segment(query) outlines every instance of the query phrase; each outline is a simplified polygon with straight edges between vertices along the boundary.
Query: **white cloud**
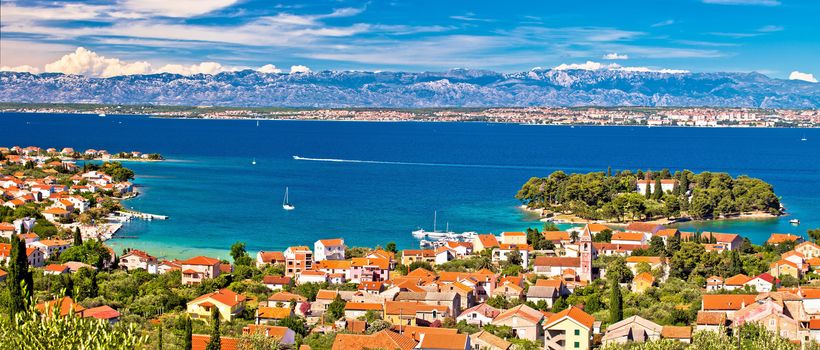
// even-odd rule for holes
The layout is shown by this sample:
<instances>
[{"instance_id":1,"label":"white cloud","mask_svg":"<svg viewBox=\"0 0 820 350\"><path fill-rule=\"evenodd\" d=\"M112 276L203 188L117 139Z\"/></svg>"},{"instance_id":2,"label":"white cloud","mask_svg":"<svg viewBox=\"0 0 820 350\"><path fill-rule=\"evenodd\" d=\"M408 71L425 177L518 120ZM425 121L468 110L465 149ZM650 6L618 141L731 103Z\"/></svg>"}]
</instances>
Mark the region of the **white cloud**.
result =
<instances>
[{"instance_id":1,"label":"white cloud","mask_svg":"<svg viewBox=\"0 0 820 350\"><path fill-rule=\"evenodd\" d=\"M633 72L653 72L671 74L680 74L686 73L690 72L686 70L666 69L655 69L647 67L624 67L614 63L604 64L592 61L588 61L584 63L568 64L562 64L553 68L553 70L609 70Z\"/></svg>"},{"instance_id":2,"label":"white cloud","mask_svg":"<svg viewBox=\"0 0 820 350\"><path fill-rule=\"evenodd\" d=\"M782 3L778 0L704 0L701 2L709 4L728 5L746 5L769 6L778 6Z\"/></svg>"},{"instance_id":3,"label":"white cloud","mask_svg":"<svg viewBox=\"0 0 820 350\"><path fill-rule=\"evenodd\" d=\"M216 74L224 72L243 70L243 67L223 66L216 62L200 62L202 63L192 65L170 64L163 66L155 71L157 73L168 73L184 75L205 74Z\"/></svg>"},{"instance_id":4,"label":"white cloud","mask_svg":"<svg viewBox=\"0 0 820 350\"><path fill-rule=\"evenodd\" d=\"M262 73L273 73L275 74L280 73L283 71L281 69L272 64L267 64L263 66L256 70Z\"/></svg>"},{"instance_id":5,"label":"white cloud","mask_svg":"<svg viewBox=\"0 0 820 350\"><path fill-rule=\"evenodd\" d=\"M612 52L614 53L609 53L602 56L602 59L613 60L624 60L628 59L628 55L624 54L620 54L616 53Z\"/></svg>"},{"instance_id":6,"label":"white cloud","mask_svg":"<svg viewBox=\"0 0 820 350\"><path fill-rule=\"evenodd\" d=\"M212 12L216 10L230 6L237 2L235 0L126 0L122 5L127 9L133 12L119 12L124 16L135 16L135 13L141 13L151 15L171 17L192 17Z\"/></svg>"},{"instance_id":7,"label":"white cloud","mask_svg":"<svg viewBox=\"0 0 820 350\"><path fill-rule=\"evenodd\" d=\"M124 75L161 73L168 73L184 75L205 74L217 74L223 72L238 71L249 68L242 66L226 66L219 63L210 61L187 65L183 64L166 64L155 70L150 63L144 61L128 62L115 58L107 58L82 47L78 47L74 52L64 55L59 60L46 64L44 71L68 74L76 74L97 77L108 77ZM3 66L0 70L9 71L24 71L38 74L41 70L37 67L25 65L15 67ZM282 70L271 64L267 64L256 70L265 73L281 73ZM291 68L291 72L310 72L309 67L297 65Z\"/></svg>"},{"instance_id":8,"label":"white cloud","mask_svg":"<svg viewBox=\"0 0 820 350\"><path fill-rule=\"evenodd\" d=\"M817 83L818 82L814 75L810 73L805 73L797 71L794 71L790 73L789 78L791 80L799 80L808 82Z\"/></svg>"},{"instance_id":9,"label":"white cloud","mask_svg":"<svg viewBox=\"0 0 820 350\"><path fill-rule=\"evenodd\" d=\"M104 77L134 74L145 74L151 71L149 62L142 61L128 63L115 58L106 58L82 47L78 47L73 53L67 54L58 60L45 65L44 72L57 72L67 74L75 74Z\"/></svg>"},{"instance_id":10,"label":"white cloud","mask_svg":"<svg viewBox=\"0 0 820 350\"><path fill-rule=\"evenodd\" d=\"M40 72L39 68L28 65L23 65L19 66L13 66L15 67L7 66L0 66L0 71L24 72L32 73L36 74Z\"/></svg>"},{"instance_id":11,"label":"white cloud","mask_svg":"<svg viewBox=\"0 0 820 350\"><path fill-rule=\"evenodd\" d=\"M290 72L291 74L300 73L307 73L311 71L309 67L302 65L293 65L292 67L291 65Z\"/></svg>"},{"instance_id":12,"label":"white cloud","mask_svg":"<svg viewBox=\"0 0 820 350\"><path fill-rule=\"evenodd\" d=\"M598 70L603 69L616 68L620 66L614 63L608 64L604 64L592 61L586 61L588 62L577 64L579 63L567 64L562 64L552 68L555 70Z\"/></svg>"}]
</instances>

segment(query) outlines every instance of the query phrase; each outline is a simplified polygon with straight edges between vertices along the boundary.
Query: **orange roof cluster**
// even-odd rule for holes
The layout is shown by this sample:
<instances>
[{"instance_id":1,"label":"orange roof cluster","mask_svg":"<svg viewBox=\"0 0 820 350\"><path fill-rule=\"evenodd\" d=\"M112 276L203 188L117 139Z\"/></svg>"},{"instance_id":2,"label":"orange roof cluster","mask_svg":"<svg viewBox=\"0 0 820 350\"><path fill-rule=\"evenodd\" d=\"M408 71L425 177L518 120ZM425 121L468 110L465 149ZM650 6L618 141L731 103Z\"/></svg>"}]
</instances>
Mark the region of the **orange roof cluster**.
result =
<instances>
[{"instance_id":1,"label":"orange roof cluster","mask_svg":"<svg viewBox=\"0 0 820 350\"><path fill-rule=\"evenodd\" d=\"M538 311L524 304L514 307L500 313L493 321L499 321L514 317L519 317L527 320L533 323L537 323L543 319L544 315Z\"/></svg>"},{"instance_id":2,"label":"orange roof cluster","mask_svg":"<svg viewBox=\"0 0 820 350\"><path fill-rule=\"evenodd\" d=\"M280 291L268 297L268 301L280 302L287 303L293 300L300 302L307 301L307 299L303 296L296 294L284 291Z\"/></svg>"},{"instance_id":3,"label":"orange roof cluster","mask_svg":"<svg viewBox=\"0 0 820 350\"><path fill-rule=\"evenodd\" d=\"M485 249L491 247L496 247L500 244L499 243L495 235L489 234L481 234L477 236L477 237Z\"/></svg>"},{"instance_id":4,"label":"orange roof cluster","mask_svg":"<svg viewBox=\"0 0 820 350\"><path fill-rule=\"evenodd\" d=\"M801 236L795 235L788 233L787 234L773 233L766 242L767 243L773 245L779 244L790 241L801 242L804 240Z\"/></svg>"},{"instance_id":5,"label":"orange roof cluster","mask_svg":"<svg viewBox=\"0 0 820 350\"><path fill-rule=\"evenodd\" d=\"M384 330L370 335L347 334L341 333L336 335L332 348L332 350L354 350L377 349L390 349L409 350L416 347L417 342L413 339L388 330Z\"/></svg>"},{"instance_id":6,"label":"orange roof cluster","mask_svg":"<svg viewBox=\"0 0 820 350\"><path fill-rule=\"evenodd\" d=\"M183 265L194 265L209 266L213 266L220 263L220 260L204 256L198 256L178 262Z\"/></svg>"},{"instance_id":7,"label":"orange roof cluster","mask_svg":"<svg viewBox=\"0 0 820 350\"><path fill-rule=\"evenodd\" d=\"M626 263L642 263L642 262L650 264L661 264L663 260L662 259L664 258L653 256L630 256L625 259Z\"/></svg>"},{"instance_id":8,"label":"orange roof cluster","mask_svg":"<svg viewBox=\"0 0 820 350\"><path fill-rule=\"evenodd\" d=\"M258 317L266 319L283 319L289 317L291 314L291 309L288 307L259 307L257 311L258 311Z\"/></svg>"},{"instance_id":9,"label":"orange roof cluster","mask_svg":"<svg viewBox=\"0 0 820 350\"><path fill-rule=\"evenodd\" d=\"M587 328L587 329L591 330L595 321L594 317L585 312L581 309L575 306L570 306L570 307L560 312L553 314L545 323L545 327L548 327L566 318L571 319Z\"/></svg>"},{"instance_id":10,"label":"orange roof cluster","mask_svg":"<svg viewBox=\"0 0 820 350\"><path fill-rule=\"evenodd\" d=\"M344 245L344 240L340 238L335 238L337 239L325 239L319 240L320 243L325 246L340 246Z\"/></svg>"},{"instance_id":11,"label":"orange roof cluster","mask_svg":"<svg viewBox=\"0 0 820 350\"><path fill-rule=\"evenodd\" d=\"M730 286L741 286L745 284L751 280L752 278L746 275L742 274L738 274L736 275L728 278L724 280L725 285Z\"/></svg>"},{"instance_id":12,"label":"orange roof cluster","mask_svg":"<svg viewBox=\"0 0 820 350\"><path fill-rule=\"evenodd\" d=\"M534 259L534 266L547 266L551 267L555 266L566 267L576 267L580 266L580 258L576 257L555 257L539 256Z\"/></svg>"},{"instance_id":13,"label":"orange roof cluster","mask_svg":"<svg viewBox=\"0 0 820 350\"><path fill-rule=\"evenodd\" d=\"M611 240L612 241L620 240L627 241L643 241L644 239L644 234L639 232L617 232L612 235Z\"/></svg>"},{"instance_id":14,"label":"orange roof cluster","mask_svg":"<svg viewBox=\"0 0 820 350\"><path fill-rule=\"evenodd\" d=\"M703 296L703 310L739 310L744 307L753 303L754 303L757 295L735 294L708 294Z\"/></svg>"},{"instance_id":15,"label":"orange roof cluster","mask_svg":"<svg viewBox=\"0 0 820 350\"><path fill-rule=\"evenodd\" d=\"M188 303L196 303L210 299L225 305L232 307L246 300L245 296L234 292L226 288L209 293L205 294L193 300Z\"/></svg>"},{"instance_id":16,"label":"orange roof cluster","mask_svg":"<svg viewBox=\"0 0 820 350\"><path fill-rule=\"evenodd\" d=\"M692 339L692 328L688 326L663 326L662 328L661 335L663 338L672 339Z\"/></svg>"},{"instance_id":17,"label":"orange roof cluster","mask_svg":"<svg viewBox=\"0 0 820 350\"><path fill-rule=\"evenodd\" d=\"M559 241L567 241L571 238L569 232L565 231L543 231L542 234L545 240L556 242Z\"/></svg>"},{"instance_id":18,"label":"orange roof cluster","mask_svg":"<svg viewBox=\"0 0 820 350\"><path fill-rule=\"evenodd\" d=\"M383 307L381 303L367 303L351 302L347 302L344 309L352 311L382 311Z\"/></svg>"}]
</instances>

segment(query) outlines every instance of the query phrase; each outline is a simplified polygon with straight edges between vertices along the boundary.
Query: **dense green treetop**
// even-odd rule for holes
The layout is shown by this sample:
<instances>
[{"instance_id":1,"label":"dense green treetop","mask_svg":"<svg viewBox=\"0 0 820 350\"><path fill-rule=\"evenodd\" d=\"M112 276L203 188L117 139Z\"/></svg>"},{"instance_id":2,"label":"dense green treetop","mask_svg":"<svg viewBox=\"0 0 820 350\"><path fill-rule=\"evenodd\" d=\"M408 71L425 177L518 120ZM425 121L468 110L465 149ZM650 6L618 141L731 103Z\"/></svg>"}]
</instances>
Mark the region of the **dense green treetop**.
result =
<instances>
[{"instance_id":1,"label":"dense green treetop","mask_svg":"<svg viewBox=\"0 0 820 350\"><path fill-rule=\"evenodd\" d=\"M605 219L615 221L644 220L661 217L690 217L696 219L711 219L723 216L752 212L765 212L776 215L781 214L780 202L771 185L759 179L742 176L732 178L729 174L706 172L695 174L687 170L672 173L666 169L657 172L621 171L609 176L606 172L594 172L583 174L567 174L560 170L542 178L534 177L525 183L515 197L529 208L542 208L559 212L568 212L586 219ZM664 192L654 190L664 180L674 180L674 187ZM638 193L638 180L647 180L650 186L646 186L645 193Z\"/></svg>"}]
</instances>

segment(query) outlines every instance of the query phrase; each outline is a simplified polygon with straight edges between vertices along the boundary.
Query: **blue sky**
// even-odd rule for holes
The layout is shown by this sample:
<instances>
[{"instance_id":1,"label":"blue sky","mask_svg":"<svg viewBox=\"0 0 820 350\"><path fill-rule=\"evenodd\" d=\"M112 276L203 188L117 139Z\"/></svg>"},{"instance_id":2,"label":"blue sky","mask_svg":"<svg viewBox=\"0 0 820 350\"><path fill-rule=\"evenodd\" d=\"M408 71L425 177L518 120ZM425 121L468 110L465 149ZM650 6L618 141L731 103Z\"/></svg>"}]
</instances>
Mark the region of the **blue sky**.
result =
<instances>
[{"instance_id":1,"label":"blue sky","mask_svg":"<svg viewBox=\"0 0 820 350\"><path fill-rule=\"evenodd\" d=\"M425 0L280 2L244 0L2 1L0 55L4 69L71 72L98 75L113 75L154 71L205 72L267 66L267 71L307 70L393 70L416 71L473 68L507 72L591 61L622 66L681 69L693 71L755 71L784 79L794 71L820 75L820 1L772 0L538 1L429 1Z\"/></svg>"}]
</instances>

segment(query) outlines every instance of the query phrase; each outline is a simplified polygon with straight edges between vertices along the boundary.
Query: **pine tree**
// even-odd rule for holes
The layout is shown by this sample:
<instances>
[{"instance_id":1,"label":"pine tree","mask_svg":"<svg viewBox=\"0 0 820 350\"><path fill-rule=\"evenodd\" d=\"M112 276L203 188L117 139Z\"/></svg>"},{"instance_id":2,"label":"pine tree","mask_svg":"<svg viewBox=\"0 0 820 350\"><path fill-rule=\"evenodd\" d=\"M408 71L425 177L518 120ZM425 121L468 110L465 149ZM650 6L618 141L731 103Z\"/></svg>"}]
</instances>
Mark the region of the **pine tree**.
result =
<instances>
[{"instance_id":1,"label":"pine tree","mask_svg":"<svg viewBox=\"0 0 820 350\"><path fill-rule=\"evenodd\" d=\"M205 349L208 350L221 350L220 327L220 316L218 308L213 307L211 313L211 317L212 327L211 332L210 339Z\"/></svg>"},{"instance_id":2,"label":"pine tree","mask_svg":"<svg viewBox=\"0 0 820 350\"><path fill-rule=\"evenodd\" d=\"M662 187L662 183L660 177L655 178L654 191L653 199L658 200L662 199L663 192Z\"/></svg>"},{"instance_id":3,"label":"pine tree","mask_svg":"<svg viewBox=\"0 0 820 350\"><path fill-rule=\"evenodd\" d=\"M26 252L26 245L24 240L17 236L11 236L11 247L7 286L8 286L10 297L9 309L12 316L26 311L26 302L33 292L33 278L29 268Z\"/></svg>"},{"instance_id":4,"label":"pine tree","mask_svg":"<svg viewBox=\"0 0 820 350\"><path fill-rule=\"evenodd\" d=\"M73 245L75 246L79 246L83 245L82 234L81 236L80 228L78 227L76 227L74 232L73 241L74 239Z\"/></svg>"},{"instance_id":5,"label":"pine tree","mask_svg":"<svg viewBox=\"0 0 820 350\"><path fill-rule=\"evenodd\" d=\"M622 320L623 316L623 302L619 282L613 280L611 283L611 289L609 311L609 323L613 324Z\"/></svg>"}]
</instances>

